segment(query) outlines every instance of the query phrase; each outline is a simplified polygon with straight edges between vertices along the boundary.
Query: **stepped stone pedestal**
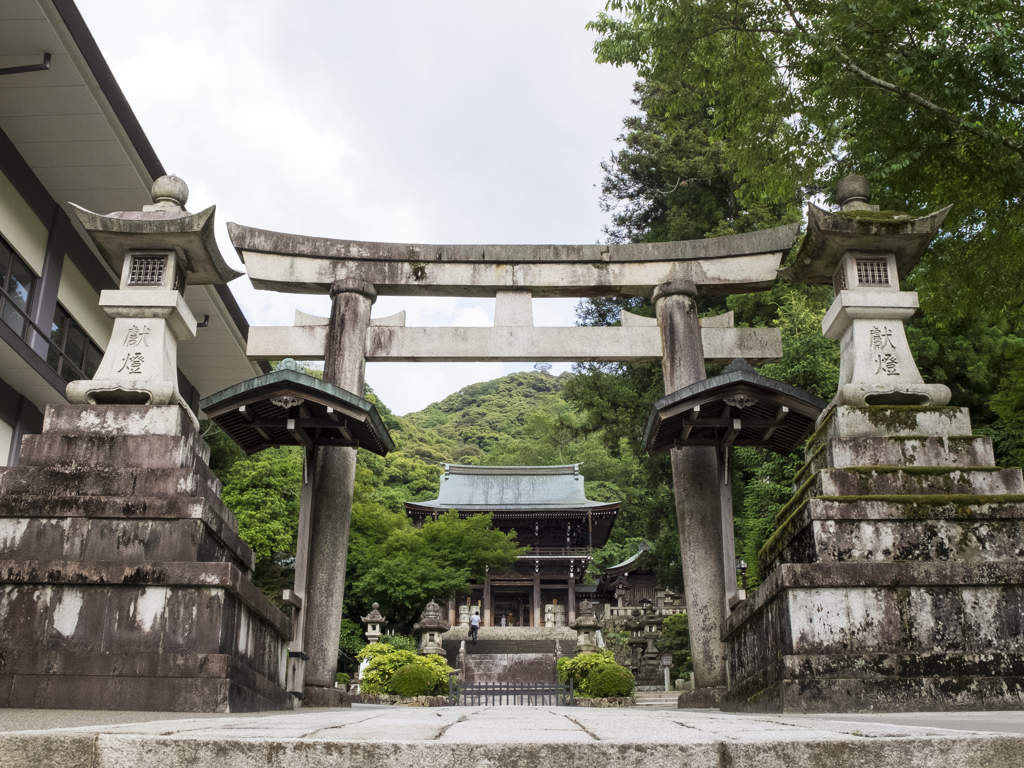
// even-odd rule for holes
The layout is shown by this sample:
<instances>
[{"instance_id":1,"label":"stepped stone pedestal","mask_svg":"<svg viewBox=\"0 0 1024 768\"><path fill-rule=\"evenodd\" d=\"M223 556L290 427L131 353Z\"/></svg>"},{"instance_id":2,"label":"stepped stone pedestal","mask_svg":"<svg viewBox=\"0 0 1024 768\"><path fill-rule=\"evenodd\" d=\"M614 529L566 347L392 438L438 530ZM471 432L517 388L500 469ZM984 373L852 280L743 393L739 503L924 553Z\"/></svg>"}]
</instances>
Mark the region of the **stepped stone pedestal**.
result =
<instances>
[{"instance_id":1,"label":"stepped stone pedestal","mask_svg":"<svg viewBox=\"0 0 1024 768\"><path fill-rule=\"evenodd\" d=\"M237 521L220 500L220 483L208 467L209 450L193 426L193 418L177 405L48 406L42 435L25 436L19 467L0 468L0 707L215 712L255 711L288 707L285 678L291 623L252 583L253 554L237 534Z\"/></svg>"},{"instance_id":2,"label":"stepped stone pedestal","mask_svg":"<svg viewBox=\"0 0 1024 768\"><path fill-rule=\"evenodd\" d=\"M806 464L794 481L794 496L777 518L777 531L759 554L765 583L727 619L722 633L728 649L728 689L721 708L736 711L779 712L867 712L1024 709L1024 480L1019 469L996 468L990 439L973 436L967 409L938 406L838 406L827 414L807 444Z\"/></svg>"}]
</instances>

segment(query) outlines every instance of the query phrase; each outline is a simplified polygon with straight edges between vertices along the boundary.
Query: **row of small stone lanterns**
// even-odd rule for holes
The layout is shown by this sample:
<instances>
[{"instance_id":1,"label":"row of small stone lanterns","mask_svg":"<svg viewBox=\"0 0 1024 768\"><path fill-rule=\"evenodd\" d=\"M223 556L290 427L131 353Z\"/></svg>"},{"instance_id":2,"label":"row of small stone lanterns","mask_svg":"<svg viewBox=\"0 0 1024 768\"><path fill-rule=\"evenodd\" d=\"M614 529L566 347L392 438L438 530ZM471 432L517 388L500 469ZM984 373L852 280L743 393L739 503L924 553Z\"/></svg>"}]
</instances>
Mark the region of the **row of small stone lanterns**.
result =
<instances>
[{"instance_id":1,"label":"row of small stone lanterns","mask_svg":"<svg viewBox=\"0 0 1024 768\"><path fill-rule=\"evenodd\" d=\"M423 655L434 654L445 656L441 641L441 635L450 629L451 625L443 620L441 607L432 599L424 608L417 623L413 625L413 630L419 640L418 647L418 654ZM382 629L389 621L379 612L379 604L374 602L369 615L361 617L361 622L365 627L365 637L369 643L374 643L379 641L383 633Z\"/></svg>"}]
</instances>

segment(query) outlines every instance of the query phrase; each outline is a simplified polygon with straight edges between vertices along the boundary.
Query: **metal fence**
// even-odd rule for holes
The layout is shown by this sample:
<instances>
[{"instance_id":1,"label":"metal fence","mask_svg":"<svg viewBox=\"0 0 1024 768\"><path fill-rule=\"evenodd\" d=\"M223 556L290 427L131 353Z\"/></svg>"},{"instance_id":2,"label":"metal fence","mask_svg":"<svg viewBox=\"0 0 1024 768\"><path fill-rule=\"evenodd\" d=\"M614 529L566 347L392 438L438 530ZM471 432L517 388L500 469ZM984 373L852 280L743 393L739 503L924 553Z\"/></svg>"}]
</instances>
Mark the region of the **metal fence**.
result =
<instances>
[{"instance_id":1,"label":"metal fence","mask_svg":"<svg viewBox=\"0 0 1024 768\"><path fill-rule=\"evenodd\" d=\"M572 680L564 684L559 682L547 683L460 683L453 674L449 679L449 705L474 706L575 706L575 700Z\"/></svg>"}]
</instances>

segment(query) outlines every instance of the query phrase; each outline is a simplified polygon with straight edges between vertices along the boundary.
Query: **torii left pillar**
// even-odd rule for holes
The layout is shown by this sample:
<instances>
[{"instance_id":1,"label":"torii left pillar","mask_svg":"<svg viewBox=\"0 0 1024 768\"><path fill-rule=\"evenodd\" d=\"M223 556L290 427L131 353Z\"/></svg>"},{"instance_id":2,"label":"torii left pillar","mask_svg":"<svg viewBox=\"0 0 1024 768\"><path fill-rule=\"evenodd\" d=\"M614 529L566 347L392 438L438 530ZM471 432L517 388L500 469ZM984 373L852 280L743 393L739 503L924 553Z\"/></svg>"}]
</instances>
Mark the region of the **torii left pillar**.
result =
<instances>
[{"instance_id":1,"label":"torii left pillar","mask_svg":"<svg viewBox=\"0 0 1024 768\"><path fill-rule=\"evenodd\" d=\"M303 693L305 706L338 706L340 698L334 687L345 584L345 577L357 451L355 447L333 447L321 446L316 449L316 466L312 499L308 583L305 599L305 646L307 655ZM363 392L365 368L365 341L372 307L377 295L373 284L359 280L347 279L335 282L331 287L332 307L325 358L324 381L358 395Z\"/></svg>"}]
</instances>

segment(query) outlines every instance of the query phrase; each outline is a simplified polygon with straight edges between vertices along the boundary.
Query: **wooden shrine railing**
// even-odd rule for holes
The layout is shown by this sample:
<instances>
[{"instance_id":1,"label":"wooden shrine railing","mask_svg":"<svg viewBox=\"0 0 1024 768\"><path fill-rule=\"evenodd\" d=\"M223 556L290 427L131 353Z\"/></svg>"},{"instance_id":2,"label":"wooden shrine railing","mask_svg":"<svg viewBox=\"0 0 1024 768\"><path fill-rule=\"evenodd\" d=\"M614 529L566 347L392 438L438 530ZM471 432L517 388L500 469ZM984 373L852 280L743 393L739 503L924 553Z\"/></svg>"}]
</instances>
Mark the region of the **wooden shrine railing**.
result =
<instances>
[{"instance_id":1,"label":"wooden shrine railing","mask_svg":"<svg viewBox=\"0 0 1024 768\"><path fill-rule=\"evenodd\" d=\"M589 559L592 554L592 550L587 547L534 547L518 557L521 559L528 559L536 557L546 557L585 558Z\"/></svg>"}]
</instances>

